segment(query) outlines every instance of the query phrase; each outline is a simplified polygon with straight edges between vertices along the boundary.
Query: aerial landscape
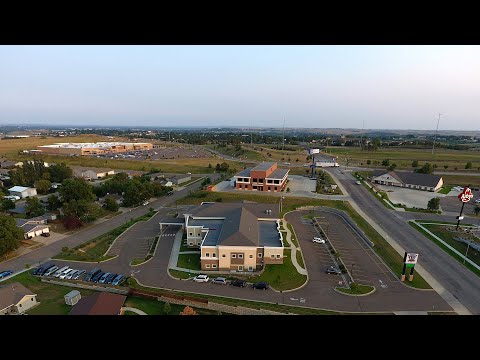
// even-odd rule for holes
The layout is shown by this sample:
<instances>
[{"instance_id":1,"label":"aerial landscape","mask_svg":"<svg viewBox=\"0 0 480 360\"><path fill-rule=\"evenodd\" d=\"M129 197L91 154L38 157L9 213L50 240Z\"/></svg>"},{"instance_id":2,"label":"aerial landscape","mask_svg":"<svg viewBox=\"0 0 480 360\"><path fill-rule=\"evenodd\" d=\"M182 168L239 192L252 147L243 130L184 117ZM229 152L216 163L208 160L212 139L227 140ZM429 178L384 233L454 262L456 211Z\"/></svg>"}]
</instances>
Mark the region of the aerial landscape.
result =
<instances>
[{"instance_id":1,"label":"aerial landscape","mask_svg":"<svg viewBox=\"0 0 480 360\"><path fill-rule=\"evenodd\" d=\"M1 46L0 51L0 274L0 315L365 315L480 315L480 104L474 95L480 93L480 46L88 46Z\"/></svg>"}]
</instances>

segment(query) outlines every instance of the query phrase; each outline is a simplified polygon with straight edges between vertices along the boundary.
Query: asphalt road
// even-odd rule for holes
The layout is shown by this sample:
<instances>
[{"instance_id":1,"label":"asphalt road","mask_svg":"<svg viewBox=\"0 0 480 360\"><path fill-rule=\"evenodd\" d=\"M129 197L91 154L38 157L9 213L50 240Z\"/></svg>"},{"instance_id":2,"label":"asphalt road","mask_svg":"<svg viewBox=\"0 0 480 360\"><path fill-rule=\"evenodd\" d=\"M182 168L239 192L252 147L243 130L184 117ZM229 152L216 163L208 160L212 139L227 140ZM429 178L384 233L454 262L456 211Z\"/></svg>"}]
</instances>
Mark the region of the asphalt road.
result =
<instances>
[{"instance_id":1,"label":"asphalt road","mask_svg":"<svg viewBox=\"0 0 480 360\"><path fill-rule=\"evenodd\" d=\"M427 214L404 213L386 209L365 187L356 185L355 180L351 173L337 168L338 169L329 169L339 180L359 207L366 213L391 237L397 241L403 248L420 254L419 262L435 279L470 311L474 314L480 314L480 278L464 267L449 255L428 239L411 227L406 221L413 218L426 218L451 221L455 220L453 216L442 216Z\"/></svg>"},{"instance_id":2,"label":"asphalt road","mask_svg":"<svg viewBox=\"0 0 480 360\"><path fill-rule=\"evenodd\" d=\"M33 266L61 252L61 248L66 246L71 248L96 237L117 227L125 223L129 220L144 215L150 207L157 209L172 203L176 200L180 199L186 196L190 190L194 190L201 187L201 180L188 186L182 190L174 192L172 195L163 197L151 202L148 206L140 206L130 211L112 218L69 236L62 240L40 248L13 259L0 263L0 268L3 269L13 270L15 272L24 269L26 264ZM211 174L210 177L213 182L218 179L219 174Z\"/></svg>"}]
</instances>

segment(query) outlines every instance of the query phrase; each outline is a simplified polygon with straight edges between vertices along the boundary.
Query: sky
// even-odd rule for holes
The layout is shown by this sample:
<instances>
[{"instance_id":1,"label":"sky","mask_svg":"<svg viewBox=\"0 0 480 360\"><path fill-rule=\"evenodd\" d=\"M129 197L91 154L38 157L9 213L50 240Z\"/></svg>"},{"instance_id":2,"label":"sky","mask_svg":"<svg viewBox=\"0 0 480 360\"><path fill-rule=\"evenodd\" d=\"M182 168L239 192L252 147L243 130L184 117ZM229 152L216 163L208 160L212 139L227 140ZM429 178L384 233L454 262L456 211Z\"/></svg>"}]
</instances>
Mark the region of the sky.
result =
<instances>
[{"instance_id":1,"label":"sky","mask_svg":"<svg viewBox=\"0 0 480 360\"><path fill-rule=\"evenodd\" d=\"M105 126L205 126L282 127L285 118L285 127L392 129L436 129L438 113L442 113L439 130L480 130L480 46L192 46L97 46L0 46L0 124L88 125Z\"/></svg>"}]
</instances>

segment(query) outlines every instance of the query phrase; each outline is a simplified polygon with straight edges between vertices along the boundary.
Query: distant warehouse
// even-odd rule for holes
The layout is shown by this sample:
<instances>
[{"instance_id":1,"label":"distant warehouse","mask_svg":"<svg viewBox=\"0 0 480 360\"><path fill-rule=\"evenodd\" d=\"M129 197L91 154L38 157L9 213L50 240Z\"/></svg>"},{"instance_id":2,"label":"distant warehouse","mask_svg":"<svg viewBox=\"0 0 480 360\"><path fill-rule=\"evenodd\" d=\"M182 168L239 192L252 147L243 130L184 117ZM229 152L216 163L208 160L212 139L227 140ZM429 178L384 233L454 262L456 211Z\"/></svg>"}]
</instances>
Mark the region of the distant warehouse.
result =
<instances>
[{"instance_id":1,"label":"distant warehouse","mask_svg":"<svg viewBox=\"0 0 480 360\"><path fill-rule=\"evenodd\" d=\"M56 143L52 145L47 145L37 146L37 148L46 154L61 155L87 155L109 153L121 153L131 151L138 151L149 150L153 148L152 143L142 143L134 142L136 143L124 142L99 142L95 143Z\"/></svg>"}]
</instances>

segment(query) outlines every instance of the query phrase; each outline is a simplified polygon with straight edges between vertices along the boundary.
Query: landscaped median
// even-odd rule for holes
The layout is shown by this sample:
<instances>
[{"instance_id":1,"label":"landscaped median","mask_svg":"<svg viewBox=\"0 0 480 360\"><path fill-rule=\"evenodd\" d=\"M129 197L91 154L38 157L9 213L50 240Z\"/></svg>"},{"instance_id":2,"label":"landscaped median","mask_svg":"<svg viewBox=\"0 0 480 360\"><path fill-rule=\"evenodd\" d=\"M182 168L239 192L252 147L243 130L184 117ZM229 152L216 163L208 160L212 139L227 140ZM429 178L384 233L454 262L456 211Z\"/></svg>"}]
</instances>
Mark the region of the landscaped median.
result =
<instances>
[{"instance_id":1,"label":"landscaped median","mask_svg":"<svg viewBox=\"0 0 480 360\"><path fill-rule=\"evenodd\" d=\"M461 231L447 230L447 228L454 229L457 223L442 222L426 220L419 221L410 220L409 224L429 239L447 253L478 276L480 276L480 251L470 246L463 242L453 239L456 237L464 238L468 240L472 240L480 244L480 239L462 229L472 229L473 225L463 225L458 228Z\"/></svg>"},{"instance_id":2,"label":"landscaped median","mask_svg":"<svg viewBox=\"0 0 480 360\"><path fill-rule=\"evenodd\" d=\"M63 248L61 253L53 257L53 259L69 260L76 261L95 262L106 261L116 256L106 256L106 252L116 239L126 230L139 221L147 221L157 213L151 210L149 212L135 219L133 219L118 227L91 240L77 246L72 249L67 248Z\"/></svg>"},{"instance_id":3,"label":"landscaped median","mask_svg":"<svg viewBox=\"0 0 480 360\"><path fill-rule=\"evenodd\" d=\"M374 286L351 283L350 288L336 287L335 289L336 291L347 295L354 296L364 296L372 294L376 290Z\"/></svg>"}]
</instances>

